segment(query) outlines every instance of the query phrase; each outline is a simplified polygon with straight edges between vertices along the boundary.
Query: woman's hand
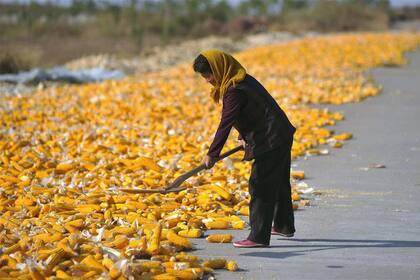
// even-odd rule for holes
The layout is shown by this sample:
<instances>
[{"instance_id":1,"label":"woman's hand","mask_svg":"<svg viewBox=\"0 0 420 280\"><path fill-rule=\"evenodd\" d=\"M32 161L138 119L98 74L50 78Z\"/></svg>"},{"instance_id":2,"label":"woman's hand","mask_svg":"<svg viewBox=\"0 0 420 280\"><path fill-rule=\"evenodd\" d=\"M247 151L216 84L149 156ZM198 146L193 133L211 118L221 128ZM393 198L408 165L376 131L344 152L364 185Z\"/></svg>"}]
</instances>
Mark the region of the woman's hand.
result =
<instances>
[{"instance_id":1,"label":"woman's hand","mask_svg":"<svg viewBox=\"0 0 420 280\"><path fill-rule=\"evenodd\" d=\"M242 145L245 150L246 142L242 139L238 139L237 142L238 140L238 144Z\"/></svg>"},{"instance_id":2,"label":"woman's hand","mask_svg":"<svg viewBox=\"0 0 420 280\"><path fill-rule=\"evenodd\" d=\"M217 158L213 158L207 155L206 155L203 161L203 162L206 166L206 169L209 169L213 167L217 160L215 159Z\"/></svg>"}]
</instances>

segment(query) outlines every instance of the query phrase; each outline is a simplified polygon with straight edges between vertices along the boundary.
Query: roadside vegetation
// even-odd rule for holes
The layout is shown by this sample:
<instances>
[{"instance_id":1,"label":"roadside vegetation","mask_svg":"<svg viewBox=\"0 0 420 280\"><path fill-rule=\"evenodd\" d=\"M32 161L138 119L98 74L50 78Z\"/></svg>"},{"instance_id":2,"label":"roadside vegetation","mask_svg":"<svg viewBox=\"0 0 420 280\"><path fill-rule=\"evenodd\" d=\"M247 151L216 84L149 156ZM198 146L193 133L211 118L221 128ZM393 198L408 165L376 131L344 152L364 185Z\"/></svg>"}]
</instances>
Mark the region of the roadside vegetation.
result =
<instances>
[{"instance_id":1,"label":"roadside vegetation","mask_svg":"<svg viewBox=\"0 0 420 280\"><path fill-rule=\"evenodd\" d=\"M397 10L392 10L387 0L374 0L364 1L354 0L332 1L286 0L282 1L270 0L244 0L235 6L229 5L230 1L194 0L170 0L166 1L132 0L125 6L101 4L97 1L76 1L69 7L36 4L20 5L0 4L0 73L8 73L28 69L36 66L45 67L61 64L81 56L102 53L113 54L122 57L128 57L142 53L147 53L152 47L182 42L187 39L194 39L212 35L227 36L238 38L248 34L266 31L281 31L300 33L309 31L326 32L359 31L386 31L394 21L420 18L420 8L404 8Z\"/></svg>"}]
</instances>

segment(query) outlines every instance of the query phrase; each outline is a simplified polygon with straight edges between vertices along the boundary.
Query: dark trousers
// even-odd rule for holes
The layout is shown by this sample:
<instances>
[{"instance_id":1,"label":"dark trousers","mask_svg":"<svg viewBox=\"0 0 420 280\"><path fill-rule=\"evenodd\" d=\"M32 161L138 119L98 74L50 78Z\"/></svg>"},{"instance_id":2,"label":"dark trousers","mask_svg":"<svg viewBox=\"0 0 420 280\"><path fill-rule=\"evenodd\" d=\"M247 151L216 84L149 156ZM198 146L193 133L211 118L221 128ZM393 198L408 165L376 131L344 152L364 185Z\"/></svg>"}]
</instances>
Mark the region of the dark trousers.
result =
<instances>
[{"instance_id":1,"label":"dark trousers","mask_svg":"<svg viewBox=\"0 0 420 280\"><path fill-rule=\"evenodd\" d=\"M290 140L279 148L266 153L255 158L252 167L251 174L249 180L249 192L251 197L250 204L250 215L249 217L251 229L248 239L258 243L269 245L270 241L272 222L274 227L283 233L295 233L294 220L294 216L291 197L290 172L291 158L291 147L294 140Z\"/></svg>"}]
</instances>

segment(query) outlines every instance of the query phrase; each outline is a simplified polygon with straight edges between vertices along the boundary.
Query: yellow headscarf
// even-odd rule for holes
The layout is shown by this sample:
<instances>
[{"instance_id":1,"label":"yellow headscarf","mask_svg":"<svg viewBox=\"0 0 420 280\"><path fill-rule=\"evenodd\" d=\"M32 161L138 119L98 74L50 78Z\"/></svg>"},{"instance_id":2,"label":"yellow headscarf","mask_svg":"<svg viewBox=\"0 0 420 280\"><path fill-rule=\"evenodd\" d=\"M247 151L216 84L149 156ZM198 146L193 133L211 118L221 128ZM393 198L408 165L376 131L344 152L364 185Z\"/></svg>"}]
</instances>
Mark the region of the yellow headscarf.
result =
<instances>
[{"instance_id":1,"label":"yellow headscarf","mask_svg":"<svg viewBox=\"0 0 420 280\"><path fill-rule=\"evenodd\" d=\"M205 51L201 53L208 61L211 69L216 81L216 85L211 92L211 96L216 103L222 98L227 89L231 86L235 86L237 82L242 81L246 75L246 71L244 67L232 56L219 50L211 49Z\"/></svg>"}]
</instances>

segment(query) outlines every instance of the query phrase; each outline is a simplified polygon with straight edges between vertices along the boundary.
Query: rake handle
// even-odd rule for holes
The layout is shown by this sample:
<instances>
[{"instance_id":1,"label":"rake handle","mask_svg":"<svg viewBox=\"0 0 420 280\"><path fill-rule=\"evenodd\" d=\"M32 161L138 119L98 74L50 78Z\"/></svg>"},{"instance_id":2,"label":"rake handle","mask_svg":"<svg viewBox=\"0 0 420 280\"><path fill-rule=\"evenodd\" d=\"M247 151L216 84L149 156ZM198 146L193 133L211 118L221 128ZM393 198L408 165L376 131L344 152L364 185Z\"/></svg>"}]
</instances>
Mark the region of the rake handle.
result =
<instances>
[{"instance_id":1,"label":"rake handle","mask_svg":"<svg viewBox=\"0 0 420 280\"><path fill-rule=\"evenodd\" d=\"M190 177L206 169L206 165L205 164L201 164L201 165L181 175L177 178L175 180L172 184L165 189L165 191L178 187L186 180ZM243 149L243 146L238 146L222 154L217 158L216 162L217 162L239 151Z\"/></svg>"}]
</instances>

